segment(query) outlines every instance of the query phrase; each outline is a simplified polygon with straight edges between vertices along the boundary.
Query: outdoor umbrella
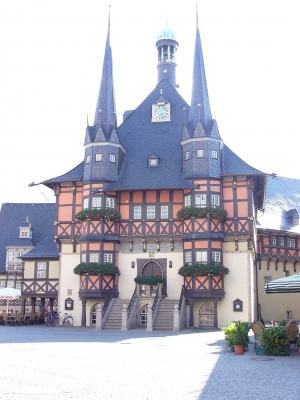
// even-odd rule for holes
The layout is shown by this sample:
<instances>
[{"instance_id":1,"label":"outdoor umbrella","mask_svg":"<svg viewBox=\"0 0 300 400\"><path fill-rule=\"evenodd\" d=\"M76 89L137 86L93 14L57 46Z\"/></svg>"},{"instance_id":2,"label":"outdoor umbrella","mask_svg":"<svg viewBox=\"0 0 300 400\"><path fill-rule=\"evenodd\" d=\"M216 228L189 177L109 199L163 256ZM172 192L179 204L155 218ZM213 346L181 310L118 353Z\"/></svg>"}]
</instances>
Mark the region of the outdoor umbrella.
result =
<instances>
[{"instance_id":1,"label":"outdoor umbrella","mask_svg":"<svg viewBox=\"0 0 300 400\"><path fill-rule=\"evenodd\" d=\"M3 299L7 300L7 314L8 312L9 300L12 299L17 298L15 297L21 296L21 291L18 289L16 289L11 287L8 287L0 289L0 298Z\"/></svg>"},{"instance_id":2,"label":"outdoor umbrella","mask_svg":"<svg viewBox=\"0 0 300 400\"><path fill-rule=\"evenodd\" d=\"M298 274L282 278L275 280L270 281L266 283L264 289L264 293L270 294L275 293L299 293L300 291L300 273L298 273Z\"/></svg>"}]
</instances>

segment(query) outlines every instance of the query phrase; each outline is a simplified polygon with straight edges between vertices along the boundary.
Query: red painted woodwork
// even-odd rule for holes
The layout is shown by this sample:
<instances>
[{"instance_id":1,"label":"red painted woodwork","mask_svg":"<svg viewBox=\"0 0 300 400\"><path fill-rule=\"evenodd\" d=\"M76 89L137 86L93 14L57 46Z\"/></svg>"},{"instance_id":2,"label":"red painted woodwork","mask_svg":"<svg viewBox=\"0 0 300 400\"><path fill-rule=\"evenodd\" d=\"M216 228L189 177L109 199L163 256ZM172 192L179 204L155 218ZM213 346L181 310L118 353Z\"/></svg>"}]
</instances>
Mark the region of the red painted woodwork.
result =
<instances>
[{"instance_id":1,"label":"red painted woodwork","mask_svg":"<svg viewBox=\"0 0 300 400\"><path fill-rule=\"evenodd\" d=\"M80 275L80 280L79 295L80 299L83 298L95 298L108 297L113 290L116 283L116 276L94 275Z\"/></svg>"},{"instance_id":2,"label":"red painted woodwork","mask_svg":"<svg viewBox=\"0 0 300 400\"><path fill-rule=\"evenodd\" d=\"M223 276L208 275L210 276L184 276L184 286L185 296L193 298L206 298L206 299L218 297L221 298L225 297Z\"/></svg>"}]
</instances>

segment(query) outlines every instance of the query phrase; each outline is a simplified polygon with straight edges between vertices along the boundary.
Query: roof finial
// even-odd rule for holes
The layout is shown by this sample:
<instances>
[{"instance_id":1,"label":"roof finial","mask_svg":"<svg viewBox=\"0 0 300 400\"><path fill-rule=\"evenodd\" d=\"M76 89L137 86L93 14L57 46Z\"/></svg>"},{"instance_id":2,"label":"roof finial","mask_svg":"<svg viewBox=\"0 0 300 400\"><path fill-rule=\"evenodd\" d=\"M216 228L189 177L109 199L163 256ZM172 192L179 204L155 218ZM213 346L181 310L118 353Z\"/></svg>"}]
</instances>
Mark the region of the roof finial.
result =
<instances>
[{"instance_id":1,"label":"roof finial","mask_svg":"<svg viewBox=\"0 0 300 400\"><path fill-rule=\"evenodd\" d=\"M184 106L183 110L184 118L184 125L186 122L186 109Z\"/></svg>"},{"instance_id":2,"label":"roof finial","mask_svg":"<svg viewBox=\"0 0 300 400\"><path fill-rule=\"evenodd\" d=\"M166 27L168 27L168 20L166 18Z\"/></svg>"},{"instance_id":3,"label":"roof finial","mask_svg":"<svg viewBox=\"0 0 300 400\"><path fill-rule=\"evenodd\" d=\"M87 120L87 128L89 126L88 113L86 114Z\"/></svg>"},{"instance_id":4,"label":"roof finial","mask_svg":"<svg viewBox=\"0 0 300 400\"><path fill-rule=\"evenodd\" d=\"M198 11L197 0L196 1L196 25L198 28Z\"/></svg>"}]
</instances>

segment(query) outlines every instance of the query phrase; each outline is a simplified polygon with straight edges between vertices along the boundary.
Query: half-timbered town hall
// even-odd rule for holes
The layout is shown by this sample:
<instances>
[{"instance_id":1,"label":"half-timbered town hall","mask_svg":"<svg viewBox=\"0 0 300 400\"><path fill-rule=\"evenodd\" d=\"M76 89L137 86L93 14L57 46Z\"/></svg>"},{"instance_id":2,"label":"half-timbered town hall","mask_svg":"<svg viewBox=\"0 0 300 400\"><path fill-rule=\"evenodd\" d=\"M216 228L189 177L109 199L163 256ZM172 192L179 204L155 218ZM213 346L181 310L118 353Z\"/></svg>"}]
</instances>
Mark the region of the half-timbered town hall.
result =
<instances>
[{"instance_id":1,"label":"half-timbered town hall","mask_svg":"<svg viewBox=\"0 0 300 400\"><path fill-rule=\"evenodd\" d=\"M94 122L83 131L84 151L83 158L77 166L62 175L42 182L54 191L56 198L56 214L54 224L54 237L59 253L59 291L57 302L60 311L72 310L76 325L90 326L97 323L104 329L127 329L144 326L148 329L180 329L184 327L222 327L232 320L252 321L260 316L260 302L257 285L274 270L273 279L276 272L292 263L294 270L298 261L297 236L281 225L257 225L257 217L265 211L266 184L277 180L247 164L224 143L219 131L217 121L212 118L199 29L196 25L194 56L192 98L185 101L177 91L176 58L179 43L174 31L167 26L159 32L156 40L157 82L153 82L153 90L135 110L125 112L121 124L117 123L114 89L112 53L109 27L107 35L100 89L96 103ZM299 224L298 206L291 207L286 216L292 224Z\"/></svg>"}]
</instances>

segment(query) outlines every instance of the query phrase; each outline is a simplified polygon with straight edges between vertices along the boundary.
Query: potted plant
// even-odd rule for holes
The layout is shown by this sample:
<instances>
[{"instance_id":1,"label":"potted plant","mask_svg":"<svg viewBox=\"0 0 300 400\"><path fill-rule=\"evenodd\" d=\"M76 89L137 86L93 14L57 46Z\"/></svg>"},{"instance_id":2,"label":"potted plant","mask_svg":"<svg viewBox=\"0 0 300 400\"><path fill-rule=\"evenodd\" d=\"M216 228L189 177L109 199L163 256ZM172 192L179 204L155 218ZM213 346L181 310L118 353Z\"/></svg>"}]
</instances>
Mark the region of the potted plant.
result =
<instances>
[{"instance_id":1,"label":"potted plant","mask_svg":"<svg viewBox=\"0 0 300 400\"><path fill-rule=\"evenodd\" d=\"M244 336L245 347L245 351L247 351L249 342L250 342L248 334L251 327L250 323L249 322L237 321L230 321L228 326L221 328L222 332L223 330L225 334L225 339L227 343L228 346L231 347L231 350L234 351L234 346L233 339L237 329L237 326L239 326Z\"/></svg>"},{"instance_id":2,"label":"potted plant","mask_svg":"<svg viewBox=\"0 0 300 400\"><path fill-rule=\"evenodd\" d=\"M247 345L248 344L240 322L238 322L236 328L236 330L233 336L233 342L235 353L235 354L240 355L244 354L245 350L245 348Z\"/></svg>"},{"instance_id":3,"label":"potted plant","mask_svg":"<svg viewBox=\"0 0 300 400\"><path fill-rule=\"evenodd\" d=\"M233 341L233 337L236 331L236 321L230 321L228 325L220 329L223 331L224 331L226 343L227 343L227 346L231 347L231 351L234 351Z\"/></svg>"},{"instance_id":4,"label":"potted plant","mask_svg":"<svg viewBox=\"0 0 300 400\"><path fill-rule=\"evenodd\" d=\"M289 355L289 339L286 330L279 327L274 326L264 330L262 336L261 346L266 354L273 355Z\"/></svg>"}]
</instances>

